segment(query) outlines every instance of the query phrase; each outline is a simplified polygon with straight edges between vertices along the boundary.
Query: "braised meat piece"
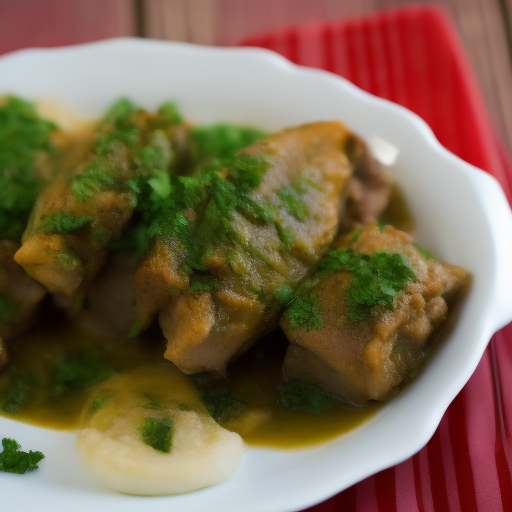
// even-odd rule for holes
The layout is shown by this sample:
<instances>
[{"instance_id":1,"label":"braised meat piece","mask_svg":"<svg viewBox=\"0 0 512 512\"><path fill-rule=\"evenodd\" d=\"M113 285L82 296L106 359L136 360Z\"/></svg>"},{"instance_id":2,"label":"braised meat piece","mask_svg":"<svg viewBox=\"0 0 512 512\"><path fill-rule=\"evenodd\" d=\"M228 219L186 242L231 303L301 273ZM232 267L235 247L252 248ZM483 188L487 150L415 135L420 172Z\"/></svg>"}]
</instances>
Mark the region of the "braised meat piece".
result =
<instances>
[{"instance_id":1,"label":"braised meat piece","mask_svg":"<svg viewBox=\"0 0 512 512\"><path fill-rule=\"evenodd\" d=\"M365 141L355 134L351 134L347 142L347 154L353 169L353 173L344 192L346 198L340 221L343 226L352 227L355 222L365 224L377 221L388 205L391 191L391 180L382 170L379 163L372 155Z\"/></svg>"},{"instance_id":2,"label":"braised meat piece","mask_svg":"<svg viewBox=\"0 0 512 512\"><path fill-rule=\"evenodd\" d=\"M19 246L15 242L3 239L0 243L0 367L7 362L7 351L1 340L5 340L20 333L28 327L37 307L46 294L46 290L29 276L25 272L12 258Z\"/></svg>"},{"instance_id":3,"label":"braised meat piece","mask_svg":"<svg viewBox=\"0 0 512 512\"><path fill-rule=\"evenodd\" d=\"M137 108L127 100L121 100L113 105L105 117L99 124L88 155L74 168L61 172L55 181L44 189L39 196L32 215L33 220L24 237L24 243L15 256L16 261L35 279L44 285L50 292L67 297L74 297L80 294L104 264L110 242L119 236L128 223L137 202L138 178L156 176L174 171L179 165L179 158L186 144L185 126L176 123L172 110L162 107L158 114L152 114Z\"/></svg>"},{"instance_id":4,"label":"braised meat piece","mask_svg":"<svg viewBox=\"0 0 512 512\"><path fill-rule=\"evenodd\" d=\"M345 151L350 132L340 122L319 122L285 130L256 143L241 152L231 163L205 171L196 178L202 183L193 195L199 198L194 206L180 211L180 220L167 237L162 237L137 273L140 309L146 316L160 310L160 324L168 342L166 357L187 373L209 370L223 371L230 360L247 349L262 335L276 327L284 297L289 295L328 249L337 231L342 200L341 192L353 172ZM184 236L183 226L187 227L190 237ZM190 195L192 183L186 187Z\"/></svg>"},{"instance_id":5,"label":"braised meat piece","mask_svg":"<svg viewBox=\"0 0 512 512\"><path fill-rule=\"evenodd\" d=\"M118 251L110 253L105 264L98 274L86 289L82 307L77 316L77 322L81 327L94 334L105 336L127 336L137 320L136 305L134 285L134 277L136 269L137 257L132 253Z\"/></svg>"},{"instance_id":6,"label":"braised meat piece","mask_svg":"<svg viewBox=\"0 0 512 512\"><path fill-rule=\"evenodd\" d=\"M330 394L361 406L369 400L386 400L398 390L401 383L410 379L417 373L430 345L429 340L446 320L450 307L461 294L469 279L466 271L460 267L437 261L416 245L408 235L389 226L380 229L376 224L371 224L340 239L341 247L328 253L319 264L317 272L304 283L281 319L281 326L290 341L283 368L285 379L305 381L319 386Z\"/></svg>"},{"instance_id":7,"label":"braised meat piece","mask_svg":"<svg viewBox=\"0 0 512 512\"><path fill-rule=\"evenodd\" d=\"M37 196L47 180L51 178L54 172L57 149L62 149L67 143L55 124L39 117L33 104L15 97L0 98L0 367L7 362L7 351L4 343L5 339L17 334L30 325L30 319L45 294L44 288L30 278L18 264L13 261L13 256L18 248L32 208Z\"/></svg>"}]
</instances>

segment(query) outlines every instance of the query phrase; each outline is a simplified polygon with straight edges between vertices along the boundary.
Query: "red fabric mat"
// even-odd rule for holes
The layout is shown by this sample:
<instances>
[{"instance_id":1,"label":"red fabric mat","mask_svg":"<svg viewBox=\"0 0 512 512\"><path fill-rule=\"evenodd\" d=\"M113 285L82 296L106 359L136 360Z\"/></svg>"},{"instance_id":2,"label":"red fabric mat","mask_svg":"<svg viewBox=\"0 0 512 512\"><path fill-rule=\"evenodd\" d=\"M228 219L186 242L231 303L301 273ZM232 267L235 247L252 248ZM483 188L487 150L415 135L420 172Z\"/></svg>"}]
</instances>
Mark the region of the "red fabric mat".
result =
<instances>
[{"instance_id":1,"label":"red fabric mat","mask_svg":"<svg viewBox=\"0 0 512 512\"><path fill-rule=\"evenodd\" d=\"M296 63L329 70L346 78L365 90L403 105L420 115L430 126L441 143L464 160L493 174L501 183L509 200L512 200L512 166L496 142L479 92L455 30L448 16L441 9L425 6L416 6L357 20L315 24L278 31L244 40L241 45L263 47L275 50ZM450 511L485 512L512 511L512 323L494 336L473 376L448 409L432 439L419 453L403 463L374 475L310 510L316 512L446 512Z\"/></svg>"}]
</instances>

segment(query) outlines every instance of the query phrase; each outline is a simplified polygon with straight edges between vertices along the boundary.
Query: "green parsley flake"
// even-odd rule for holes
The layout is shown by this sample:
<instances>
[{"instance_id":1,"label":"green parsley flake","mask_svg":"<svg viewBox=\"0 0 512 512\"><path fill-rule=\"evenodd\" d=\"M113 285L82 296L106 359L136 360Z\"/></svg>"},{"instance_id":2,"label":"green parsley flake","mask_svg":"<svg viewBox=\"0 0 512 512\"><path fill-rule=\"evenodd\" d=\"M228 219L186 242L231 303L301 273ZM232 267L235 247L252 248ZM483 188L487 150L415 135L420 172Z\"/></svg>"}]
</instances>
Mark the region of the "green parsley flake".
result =
<instances>
[{"instance_id":1,"label":"green parsley flake","mask_svg":"<svg viewBox=\"0 0 512 512\"><path fill-rule=\"evenodd\" d=\"M416 274L405 261L404 256L397 253L376 252L370 255L356 253L350 249L340 248L328 253L320 262L314 279L309 279L302 284L284 315L289 319L291 327L295 329L305 325L308 331L321 329L323 323L318 302L318 295L311 290L319 283L321 279L335 272L342 271L351 272L352 277L347 297L347 316L354 322L362 321L369 316L375 307L382 307L390 310L394 309L395 298L407 285L411 281L416 281Z\"/></svg>"},{"instance_id":2,"label":"green parsley flake","mask_svg":"<svg viewBox=\"0 0 512 512\"><path fill-rule=\"evenodd\" d=\"M0 292L0 322L7 323L15 321L18 315L18 305L14 301L10 295Z\"/></svg>"},{"instance_id":3,"label":"green parsley flake","mask_svg":"<svg viewBox=\"0 0 512 512\"><path fill-rule=\"evenodd\" d=\"M141 318L137 318L133 325L130 328L127 335L130 338L136 338L139 334L145 323L143 319Z\"/></svg>"},{"instance_id":4,"label":"green parsley flake","mask_svg":"<svg viewBox=\"0 0 512 512\"><path fill-rule=\"evenodd\" d=\"M72 191L75 197L79 202L83 202L93 196L102 189L112 188L116 185L116 181L111 175L109 170L103 163L96 161L89 165L83 172L73 177L71 184Z\"/></svg>"},{"instance_id":5,"label":"green parsley flake","mask_svg":"<svg viewBox=\"0 0 512 512\"><path fill-rule=\"evenodd\" d=\"M230 124L215 124L217 125L202 127L195 127L191 128L190 134L193 143L192 148L192 155L194 163L208 162L214 159L219 159L232 158L239 151L268 135L264 132L254 128L237 126Z\"/></svg>"},{"instance_id":6,"label":"green parsley flake","mask_svg":"<svg viewBox=\"0 0 512 512\"><path fill-rule=\"evenodd\" d=\"M108 395L103 395L99 397L94 400L92 406L94 410L98 410L101 408L113 398L113 395L110 395L106 394Z\"/></svg>"},{"instance_id":7,"label":"green parsley flake","mask_svg":"<svg viewBox=\"0 0 512 512\"><path fill-rule=\"evenodd\" d=\"M15 440L7 438L3 438L2 441L3 450L0 454L0 471L12 473L21 474L38 469L38 464L45 456L39 451L33 452L34 451L24 452L20 450L21 447Z\"/></svg>"},{"instance_id":8,"label":"green parsley flake","mask_svg":"<svg viewBox=\"0 0 512 512\"><path fill-rule=\"evenodd\" d=\"M406 286L408 282L416 280L416 274L406 263L403 256L397 253L376 252L370 255L355 253L349 249L341 248L329 253L321 262L319 266L320 273L339 271L352 271L352 280L348 292L348 307L347 314L350 319L356 322L366 318L374 307L380 306L390 310L394 309L394 302L396 297Z\"/></svg>"},{"instance_id":9,"label":"green parsley flake","mask_svg":"<svg viewBox=\"0 0 512 512\"><path fill-rule=\"evenodd\" d=\"M29 373L24 373L15 375L6 389L2 390L2 411L9 413L16 413L31 401L33 392L37 385L37 381L33 374Z\"/></svg>"},{"instance_id":10,"label":"green parsley flake","mask_svg":"<svg viewBox=\"0 0 512 512\"><path fill-rule=\"evenodd\" d=\"M289 213L295 218L302 223L306 218L308 213L307 207L305 203L295 191L291 188L286 187L278 190L277 195L285 205Z\"/></svg>"},{"instance_id":11,"label":"green parsley flake","mask_svg":"<svg viewBox=\"0 0 512 512\"><path fill-rule=\"evenodd\" d=\"M8 239L19 241L24 230L32 207L43 185L43 180L36 171L35 165L38 157L42 154L53 155L54 147L50 139L50 134L57 129L56 125L38 117L35 109L32 104L10 95L4 105L0 106L0 239Z\"/></svg>"},{"instance_id":12,"label":"green parsley flake","mask_svg":"<svg viewBox=\"0 0 512 512\"><path fill-rule=\"evenodd\" d=\"M317 387L312 384L300 381L292 381L279 389L279 403L286 408L295 411L305 412L313 414L319 414L324 412L335 404L336 400Z\"/></svg>"},{"instance_id":13,"label":"green parsley flake","mask_svg":"<svg viewBox=\"0 0 512 512\"><path fill-rule=\"evenodd\" d=\"M115 371L110 365L101 360L97 352L91 351L67 356L59 367L58 367L53 380L53 386L50 395L50 401L58 400L67 395L87 388L101 382L114 375Z\"/></svg>"},{"instance_id":14,"label":"green parsley flake","mask_svg":"<svg viewBox=\"0 0 512 512\"><path fill-rule=\"evenodd\" d=\"M217 423L221 423L227 420L242 409L244 406L241 402L231 397L228 388L225 386L214 386L214 387L204 390L201 395L201 400L212 417Z\"/></svg>"},{"instance_id":15,"label":"green parsley flake","mask_svg":"<svg viewBox=\"0 0 512 512\"><path fill-rule=\"evenodd\" d=\"M164 103L159 109L158 113L162 116L166 118L173 124L178 125L183 123L183 118L177 106L174 102L169 102Z\"/></svg>"},{"instance_id":16,"label":"green parsley flake","mask_svg":"<svg viewBox=\"0 0 512 512\"><path fill-rule=\"evenodd\" d=\"M319 299L317 294L313 292L310 292L302 295L296 295L290 307L285 311L284 315L289 321L292 328L296 329L303 326L309 331L322 329L323 321L318 303Z\"/></svg>"},{"instance_id":17,"label":"green parsley flake","mask_svg":"<svg viewBox=\"0 0 512 512\"><path fill-rule=\"evenodd\" d=\"M419 244L415 242L413 242L413 245L422 255L424 257L427 259L436 259L436 256L430 251Z\"/></svg>"},{"instance_id":18,"label":"green parsley flake","mask_svg":"<svg viewBox=\"0 0 512 512\"><path fill-rule=\"evenodd\" d=\"M170 453L172 448L172 435L173 423L169 417L161 418L155 418L149 417L144 420L143 425L138 429L141 435L142 442L145 444L162 453Z\"/></svg>"},{"instance_id":19,"label":"green parsley flake","mask_svg":"<svg viewBox=\"0 0 512 512\"><path fill-rule=\"evenodd\" d=\"M58 211L57 213L43 217L40 227L40 230L47 234L68 234L87 226L92 222L92 217L87 216L79 217L64 211Z\"/></svg>"},{"instance_id":20,"label":"green parsley flake","mask_svg":"<svg viewBox=\"0 0 512 512\"><path fill-rule=\"evenodd\" d=\"M80 262L78 259L73 256L66 253L58 253L55 258L58 264L63 268L68 271L74 271L79 266Z\"/></svg>"}]
</instances>

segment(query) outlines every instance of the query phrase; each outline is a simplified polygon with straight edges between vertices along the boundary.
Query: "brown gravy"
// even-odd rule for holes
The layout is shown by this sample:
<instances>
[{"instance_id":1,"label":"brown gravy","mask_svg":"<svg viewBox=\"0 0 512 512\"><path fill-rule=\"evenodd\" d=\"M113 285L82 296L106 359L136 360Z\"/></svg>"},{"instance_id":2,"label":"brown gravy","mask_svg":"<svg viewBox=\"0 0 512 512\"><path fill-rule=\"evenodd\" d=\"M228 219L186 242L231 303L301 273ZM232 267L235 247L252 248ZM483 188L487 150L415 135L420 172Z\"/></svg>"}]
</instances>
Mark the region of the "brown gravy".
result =
<instances>
[{"instance_id":1,"label":"brown gravy","mask_svg":"<svg viewBox=\"0 0 512 512\"><path fill-rule=\"evenodd\" d=\"M67 355L93 350L120 375L136 370L148 384L148 393L153 393L159 384L163 371L169 371L169 377L178 370L162 357L166 341L156 333L143 339L134 340L95 336L81 330L59 315L10 343L10 362L7 368L0 373L0 391L6 388L15 376L30 374L37 379L37 386L31 392L31 402L16 412L10 413L0 410L1 416L42 427L63 430L77 430L83 427L81 420L84 416L84 408L89 408L92 399L102 393L101 387L108 387L107 381L80 391L73 392L56 401L50 399L53 377L57 367ZM321 415L291 411L279 405L277 387L280 381L280 369L287 343L284 335L277 331L265 337L228 368L228 379L231 395L246 405L243 411L223 424L225 428L239 433L248 445L284 449L306 447L332 439L357 427L374 415L380 409L380 404L371 404L363 408L356 408L339 402ZM126 379L117 379L117 386L133 389L134 384L127 375ZM172 397L172 389L161 389L159 395Z\"/></svg>"}]
</instances>

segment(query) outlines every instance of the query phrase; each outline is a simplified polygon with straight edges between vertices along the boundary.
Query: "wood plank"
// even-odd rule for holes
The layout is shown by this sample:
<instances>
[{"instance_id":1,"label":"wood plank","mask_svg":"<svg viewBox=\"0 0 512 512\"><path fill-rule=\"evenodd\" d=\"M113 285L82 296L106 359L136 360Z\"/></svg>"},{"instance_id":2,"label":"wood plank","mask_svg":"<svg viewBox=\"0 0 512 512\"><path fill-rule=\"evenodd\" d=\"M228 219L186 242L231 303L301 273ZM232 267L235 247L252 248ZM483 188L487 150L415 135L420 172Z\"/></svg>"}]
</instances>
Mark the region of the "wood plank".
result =
<instances>
[{"instance_id":1,"label":"wood plank","mask_svg":"<svg viewBox=\"0 0 512 512\"><path fill-rule=\"evenodd\" d=\"M144 36L158 39L162 39L178 41L190 41L190 37L187 20L185 0L146 0L143 4Z\"/></svg>"},{"instance_id":2,"label":"wood plank","mask_svg":"<svg viewBox=\"0 0 512 512\"><path fill-rule=\"evenodd\" d=\"M506 35L505 23L501 15L499 0L452 0L454 16L458 26L468 57L477 77L482 94L488 110L494 130L507 149L512 151L512 109L510 93L512 89L512 68Z\"/></svg>"},{"instance_id":3,"label":"wood plank","mask_svg":"<svg viewBox=\"0 0 512 512\"><path fill-rule=\"evenodd\" d=\"M25 0L0 0L0 54L22 48L39 46L46 47L82 43L90 41L112 37L135 35L135 29L134 6L132 0L47 0L43 1Z\"/></svg>"},{"instance_id":4,"label":"wood plank","mask_svg":"<svg viewBox=\"0 0 512 512\"><path fill-rule=\"evenodd\" d=\"M410 5L409 0L292 0L142 0L146 21L144 35L157 38L221 45L231 45L250 35L281 27L318 20L329 20L360 16L380 10ZM491 117L494 129L507 148L512 151L512 68L507 27L512 28L512 0L431 0L431 3L446 9L453 17Z\"/></svg>"}]
</instances>

